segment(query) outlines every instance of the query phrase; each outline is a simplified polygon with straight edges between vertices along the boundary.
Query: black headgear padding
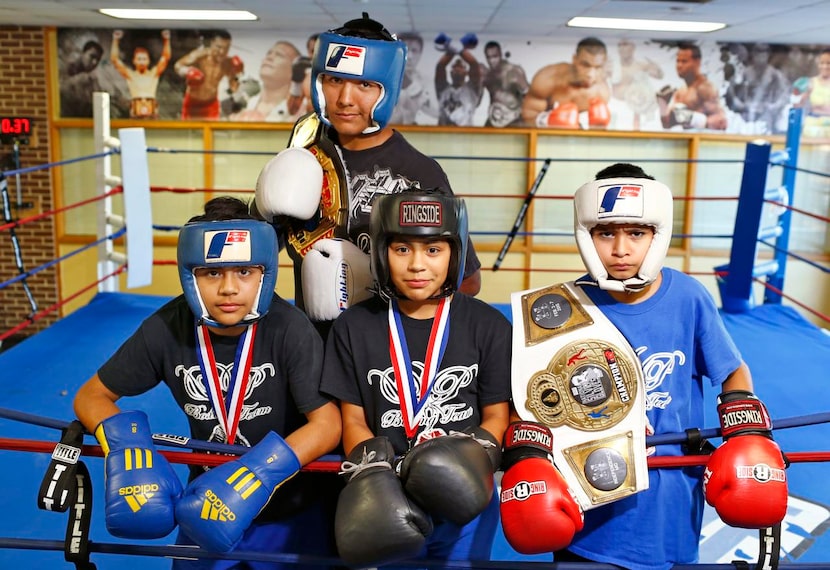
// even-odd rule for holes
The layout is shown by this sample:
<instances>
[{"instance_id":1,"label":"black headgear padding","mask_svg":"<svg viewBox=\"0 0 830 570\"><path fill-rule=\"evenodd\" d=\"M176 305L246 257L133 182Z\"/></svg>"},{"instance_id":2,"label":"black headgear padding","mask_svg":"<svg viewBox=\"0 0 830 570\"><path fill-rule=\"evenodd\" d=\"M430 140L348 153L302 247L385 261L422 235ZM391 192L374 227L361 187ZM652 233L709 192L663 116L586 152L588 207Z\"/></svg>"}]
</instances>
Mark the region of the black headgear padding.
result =
<instances>
[{"instance_id":1,"label":"black headgear padding","mask_svg":"<svg viewBox=\"0 0 830 570\"><path fill-rule=\"evenodd\" d=\"M396 37L392 34L379 22L370 18L367 12L363 12L361 18L351 20L347 22L341 27L337 29L331 30L331 32L346 36L351 36L378 40L395 41Z\"/></svg>"}]
</instances>

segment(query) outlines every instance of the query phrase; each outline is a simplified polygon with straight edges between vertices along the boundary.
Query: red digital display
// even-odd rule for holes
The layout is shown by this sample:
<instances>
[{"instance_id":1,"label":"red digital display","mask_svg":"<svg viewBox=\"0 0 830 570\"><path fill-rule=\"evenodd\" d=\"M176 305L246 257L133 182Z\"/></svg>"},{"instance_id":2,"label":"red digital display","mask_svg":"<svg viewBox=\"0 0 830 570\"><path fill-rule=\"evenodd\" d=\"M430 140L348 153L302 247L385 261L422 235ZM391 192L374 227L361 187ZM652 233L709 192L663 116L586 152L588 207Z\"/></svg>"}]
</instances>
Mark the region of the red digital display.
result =
<instances>
[{"instance_id":1,"label":"red digital display","mask_svg":"<svg viewBox=\"0 0 830 570\"><path fill-rule=\"evenodd\" d=\"M9 136L31 136L32 122L30 118L22 117L4 116L0 118L0 135Z\"/></svg>"}]
</instances>

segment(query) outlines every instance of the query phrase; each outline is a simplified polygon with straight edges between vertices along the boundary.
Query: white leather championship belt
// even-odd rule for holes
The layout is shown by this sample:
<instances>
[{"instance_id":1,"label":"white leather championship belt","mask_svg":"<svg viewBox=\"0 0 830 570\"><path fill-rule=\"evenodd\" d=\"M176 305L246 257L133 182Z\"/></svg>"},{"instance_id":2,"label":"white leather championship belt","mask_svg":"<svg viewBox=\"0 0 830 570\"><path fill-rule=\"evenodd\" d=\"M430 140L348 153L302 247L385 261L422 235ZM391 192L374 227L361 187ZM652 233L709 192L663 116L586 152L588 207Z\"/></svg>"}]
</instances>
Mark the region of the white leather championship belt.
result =
<instances>
[{"instance_id":1,"label":"white leather championship belt","mask_svg":"<svg viewBox=\"0 0 830 570\"><path fill-rule=\"evenodd\" d=\"M287 250L293 261L299 262L318 240L330 238L348 238L348 188L344 165L334 143L326 136L324 126L315 112L298 119L293 128L289 141L288 146L306 148L316 157L323 170L323 181L319 216L309 221L294 220L287 229Z\"/></svg>"},{"instance_id":2,"label":"white leather championship belt","mask_svg":"<svg viewBox=\"0 0 830 570\"><path fill-rule=\"evenodd\" d=\"M550 427L554 435L554 462L585 511L648 489L645 436L646 428L644 380L639 359L623 335L572 281L539 289L516 292L511 295L513 326L512 364L512 394L516 410L523 420L539 422Z\"/></svg>"}]
</instances>

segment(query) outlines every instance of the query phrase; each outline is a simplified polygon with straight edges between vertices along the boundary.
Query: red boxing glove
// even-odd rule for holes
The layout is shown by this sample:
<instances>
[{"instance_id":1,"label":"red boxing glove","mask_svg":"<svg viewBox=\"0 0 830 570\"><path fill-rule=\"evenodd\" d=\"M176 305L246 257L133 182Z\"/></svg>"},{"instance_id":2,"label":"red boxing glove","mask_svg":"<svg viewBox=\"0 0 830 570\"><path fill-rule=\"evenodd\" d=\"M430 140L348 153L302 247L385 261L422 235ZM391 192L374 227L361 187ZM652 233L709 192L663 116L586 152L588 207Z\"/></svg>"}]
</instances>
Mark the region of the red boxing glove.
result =
<instances>
[{"instance_id":1,"label":"red boxing glove","mask_svg":"<svg viewBox=\"0 0 830 570\"><path fill-rule=\"evenodd\" d=\"M535 554L556 551L567 547L584 525L583 513L564 479L552 462L552 434L549 428L541 424L521 421L510 424L505 432L503 461L504 473L501 484L500 511L503 530L508 543L518 552L524 554Z\"/></svg>"},{"instance_id":2,"label":"red boxing glove","mask_svg":"<svg viewBox=\"0 0 830 570\"><path fill-rule=\"evenodd\" d=\"M199 69L194 67L190 67L187 72L185 77L186 85L196 87L201 85L204 83L205 77L204 73Z\"/></svg>"},{"instance_id":3,"label":"red boxing glove","mask_svg":"<svg viewBox=\"0 0 830 570\"><path fill-rule=\"evenodd\" d=\"M606 102L602 99L597 97L598 98L593 98L589 101L588 116L588 122L590 127L597 128L607 128L611 119L610 110Z\"/></svg>"},{"instance_id":4,"label":"red boxing glove","mask_svg":"<svg viewBox=\"0 0 830 570\"><path fill-rule=\"evenodd\" d=\"M236 55L230 58L231 69L233 74L238 76L244 72L244 63L240 57Z\"/></svg>"},{"instance_id":5,"label":"red boxing glove","mask_svg":"<svg viewBox=\"0 0 830 570\"><path fill-rule=\"evenodd\" d=\"M554 109L540 113L536 119L537 126L575 129L579 129L579 112L577 104L573 102L566 102L557 105Z\"/></svg>"},{"instance_id":6,"label":"red boxing glove","mask_svg":"<svg viewBox=\"0 0 830 570\"><path fill-rule=\"evenodd\" d=\"M704 474L704 492L707 502L714 507L722 520L730 526L741 528L765 528L781 522L786 514L788 493L784 458L780 449L771 436L771 422L764 404L752 392L737 390L722 393L719 397L718 411L724 443L713 452L707 464Z\"/></svg>"}]
</instances>

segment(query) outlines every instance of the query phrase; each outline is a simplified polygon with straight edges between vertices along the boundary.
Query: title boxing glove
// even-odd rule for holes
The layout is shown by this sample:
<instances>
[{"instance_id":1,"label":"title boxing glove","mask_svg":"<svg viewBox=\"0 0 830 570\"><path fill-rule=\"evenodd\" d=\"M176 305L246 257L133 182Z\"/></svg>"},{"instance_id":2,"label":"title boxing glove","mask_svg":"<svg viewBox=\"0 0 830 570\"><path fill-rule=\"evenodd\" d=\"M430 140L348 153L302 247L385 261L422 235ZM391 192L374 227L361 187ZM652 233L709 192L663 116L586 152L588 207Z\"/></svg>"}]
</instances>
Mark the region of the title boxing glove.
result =
<instances>
[{"instance_id":1,"label":"title boxing glove","mask_svg":"<svg viewBox=\"0 0 830 570\"><path fill-rule=\"evenodd\" d=\"M309 220L319 211L323 181L323 169L312 152L307 149L299 147L290 147L281 151L267 162L258 176L255 189L255 205L260 216L271 224L281 215L302 220Z\"/></svg>"},{"instance_id":2,"label":"title boxing glove","mask_svg":"<svg viewBox=\"0 0 830 570\"><path fill-rule=\"evenodd\" d=\"M205 80L205 74L199 69L195 67L189 67L185 75L185 81L187 85L193 87L197 87L203 84Z\"/></svg>"},{"instance_id":3,"label":"title boxing glove","mask_svg":"<svg viewBox=\"0 0 830 570\"><path fill-rule=\"evenodd\" d=\"M453 432L446 436L432 438L418 444L407 453L399 464L400 477L407 494L430 514L438 518L447 520L459 526L469 523L487 507L493 495L494 483L493 473L498 465L499 446L491 434L478 426L467 433Z\"/></svg>"},{"instance_id":4,"label":"title boxing glove","mask_svg":"<svg viewBox=\"0 0 830 570\"><path fill-rule=\"evenodd\" d=\"M373 278L370 267L370 256L346 239L333 238L320 240L314 243L303 259L302 268L302 289L304 309L309 318L316 322L333 320L349 307L371 297L372 293Z\"/></svg>"},{"instance_id":5,"label":"title boxing glove","mask_svg":"<svg viewBox=\"0 0 830 570\"><path fill-rule=\"evenodd\" d=\"M579 129L579 110L577 104L573 102L558 103L553 109L539 113L536 118L536 125L540 127L550 127L574 129Z\"/></svg>"},{"instance_id":6,"label":"title boxing glove","mask_svg":"<svg viewBox=\"0 0 830 570\"><path fill-rule=\"evenodd\" d=\"M525 554L535 554L560 550L568 546L576 533L583 529L584 521L582 511L564 479L552 462L552 431L542 424L521 421L510 424L505 433L503 469L500 498L500 512L503 530L508 543L518 552Z\"/></svg>"},{"instance_id":7,"label":"title boxing glove","mask_svg":"<svg viewBox=\"0 0 830 570\"><path fill-rule=\"evenodd\" d=\"M718 399L718 412L724 441L712 454L705 469L703 483L706 500L715 509L722 520L730 526L742 528L766 528L782 521L786 513L788 492L784 458L778 445L772 440L770 419L763 403L750 391L736 390L721 393Z\"/></svg>"},{"instance_id":8,"label":"title boxing glove","mask_svg":"<svg viewBox=\"0 0 830 570\"><path fill-rule=\"evenodd\" d=\"M183 532L198 545L210 551L225 553L231 551L239 542L254 519L267 504L273 493L279 486L298 472L301 466L294 452L279 435L270 431L259 443L237 459L213 468L198 477L187 486L175 509L176 518Z\"/></svg>"},{"instance_id":9,"label":"title boxing glove","mask_svg":"<svg viewBox=\"0 0 830 570\"><path fill-rule=\"evenodd\" d=\"M146 413L139 411L126 411L107 418L96 427L95 435L105 455L105 499L106 527L112 535L123 538L136 539L147 539L165 537L175 528L174 507L182 492L181 482L167 460L155 450Z\"/></svg>"},{"instance_id":10,"label":"title boxing glove","mask_svg":"<svg viewBox=\"0 0 830 570\"><path fill-rule=\"evenodd\" d=\"M433 524L429 516L407 497L399 480L392 468L395 459L393 448L387 437L375 437L357 445L342 464L340 472L348 477L348 481L338 498L335 520L335 536L338 553L344 562L351 566L368 567L378 566L415 557L420 553L433 530Z\"/></svg>"}]
</instances>

